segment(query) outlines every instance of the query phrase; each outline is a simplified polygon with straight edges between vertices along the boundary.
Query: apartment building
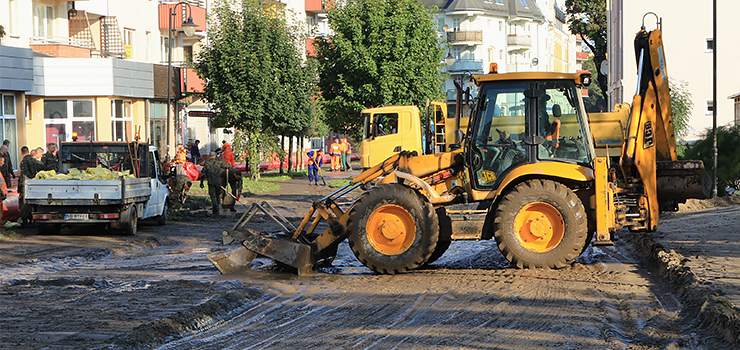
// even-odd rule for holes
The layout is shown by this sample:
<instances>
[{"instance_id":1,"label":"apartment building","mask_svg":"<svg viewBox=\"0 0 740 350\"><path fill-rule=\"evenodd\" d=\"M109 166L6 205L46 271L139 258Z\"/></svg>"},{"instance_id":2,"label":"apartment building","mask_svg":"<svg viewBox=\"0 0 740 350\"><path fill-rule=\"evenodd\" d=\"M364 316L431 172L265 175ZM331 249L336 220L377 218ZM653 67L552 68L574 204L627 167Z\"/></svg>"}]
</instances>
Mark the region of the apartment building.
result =
<instances>
[{"instance_id":1,"label":"apartment building","mask_svg":"<svg viewBox=\"0 0 740 350\"><path fill-rule=\"evenodd\" d=\"M170 97L177 102L188 87L182 68L196 50L202 34L189 38L183 34L182 23L191 15L200 32L205 32L206 25L204 1L188 1L188 5L179 6L154 0L109 1L105 0L69 1L45 0L0 0L0 15L0 25L5 24L7 34L0 44L0 56L11 49L31 51L32 88L15 93L15 114L8 118L25 121L16 125L17 145L41 146L51 142L69 141L76 132L78 141L95 140L131 141L137 135L164 150L182 140L183 121L178 110L172 110L168 128L167 117L167 62L168 50L172 49L174 67L171 72ZM174 33L170 44L168 33L171 19ZM189 85L192 90L199 85L192 80Z\"/></svg>"},{"instance_id":2,"label":"apartment building","mask_svg":"<svg viewBox=\"0 0 740 350\"><path fill-rule=\"evenodd\" d=\"M732 1L717 1L717 106L713 106L713 90L712 86L714 41L713 34L713 9L711 3L695 4L689 7L676 5L676 1L664 0L648 0L640 1L610 0L608 4L609 16L609 93L610 105L623 102L630 103L635 93L637 82L637 71L633 41L643 22L647 30L656 29L656 16L646 14L653 11L662 21L662 34L668 75L673 81L685 81L692 96L694 108L690 118L688 141L699 139L713 124L712 111L716 108L718 125L726 125L740 119L740 108L735 107L740 101L737 97L740 85L734 75L736 63L740 61L740 22L733 18L740 10L740 2Z\"/></svg>"},{"instance_id":3,"label":"apartment building","mask_svg":"<svg viewBox=\"0 0 740 350\"><path fill-rule=\"evenodd\" d=\"M576 68L576 51L577 47L574 36L569 33L561 0L455 0L451 1L431 0L421 0L427 7L436 6L439 10L438 14L439 28L448 47L448 54L455 58L446 69L450 75L445 84L448 102L456 100L455 80L465 86L470 84L470 74L486 74L491 63L496 63L500 72L543 71L574 72Z\"/></svg>"}]
</instances>

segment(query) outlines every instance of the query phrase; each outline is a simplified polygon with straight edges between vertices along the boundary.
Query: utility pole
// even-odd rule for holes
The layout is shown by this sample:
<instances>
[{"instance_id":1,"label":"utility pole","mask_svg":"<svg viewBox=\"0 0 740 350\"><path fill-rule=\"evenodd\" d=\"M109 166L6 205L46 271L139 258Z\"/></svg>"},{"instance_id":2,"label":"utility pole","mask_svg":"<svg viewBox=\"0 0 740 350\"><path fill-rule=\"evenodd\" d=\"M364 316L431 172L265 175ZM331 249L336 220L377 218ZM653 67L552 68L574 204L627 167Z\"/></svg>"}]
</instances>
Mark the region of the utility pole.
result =
<instances>
[{"instance_id":1,"label":"utility pole","mask_svg":"<svg viewBox=\"0 0 740 350\"><path fill-rule=\"evenodd\" d=\"M718 42L717 37L717 0L713 0L713 79L713 135L713 146L712 150L713 172L713 177L712 198L717 197L718 191L718 180L717 159L718 155L717 134L717 55Z\"/></svg>"}]
</instances>

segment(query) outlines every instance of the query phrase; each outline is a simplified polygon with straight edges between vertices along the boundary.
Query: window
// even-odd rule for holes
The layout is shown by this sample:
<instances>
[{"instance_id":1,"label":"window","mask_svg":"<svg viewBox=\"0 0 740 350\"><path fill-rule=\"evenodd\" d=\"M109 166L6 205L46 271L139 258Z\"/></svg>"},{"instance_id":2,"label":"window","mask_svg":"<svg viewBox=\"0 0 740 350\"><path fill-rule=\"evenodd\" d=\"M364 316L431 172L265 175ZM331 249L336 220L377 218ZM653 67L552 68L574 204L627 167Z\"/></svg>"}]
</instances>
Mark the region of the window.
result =
<instances>
[{"instance_id":1,"label":"window","mask_svg":"<svg viewBox=\"0 0 740 350\"><path fill-rule=\"evenodd\" d=\"M54 7L41 4L34 4L34 36L39 37L52 37L54 34L53 28L54 12Z\"/></svg>"},{"instance_id":2,"label":"window","mask_svg":"<svg viewBox=\"0 0 740 350\"><path fill-rule=\"evenodd\" d=\"M112 114L112 141L132 141L132 125L133 121L131 109L131 101L117 100L111 100Z\"/></svg>"},{"instance_id":3,"label":"window","mask_svg":"<svg viewBox=\"0 0 740 350\"><path fill-rule=\"evenodd\" d=\"M123 37L125 54L125 58L128 59L132 59L133 57L135 30L133 29L124 28L123 33Z\"/></svg>"},{"instance_id":4,"label":"window","mask_svg":"<svg viewBox=\"0 0 740 350\"><path fill-rule=\"evenodd\" d=\"M94 102L91 100L62 100L48 99L44 101L44 113L45 137L46 143L56 143L72 139L73 133L77 133L77 141L90 141L95 140L95 127Z\"/></svg>"},{"instance_id":5,"label":"window","mask_svg":"<svg viewBox=\"0 0 740 350\"><path fill-rule=\"evenodd\" d=\"M150 134L150 143L151 143L160 150L165 150L164 138L164 134L166 131L166 124L167 102L159 102L153 101L149 103L149 116L150 126L149 130Z\"/></svg>"},{"instance_id":6,"label":"window","mask_svg":"<svg viewBox=\"0 0 740 350\"><path fill-rule=\"evenodd\" d=\"M386 114L375 114L373 117L373 121L375 132L374 134L376 137L381 136L394 134L398 133L398 113L388 113Z\"/></svg>"},{"instance_id":7,"label":"window","mask_svg":"<svg viewBox=\"0 0 740 350\"><path fill-rule=\"evenodd\" d=\"M147 62L151 62L151 32L149 31L147 31L145 35L146 37L146 60Z\"/></svg>"},{"instance_id":8,"label":"window","mask_svg":"<svg viewBox=\"0 0 740 350\"><path fill-rule=\"evenodd\" d=\"M8 139L11 143L11 146L8 151L10 153L13 166L16 170L18 167L17 154L18 144L17 146L16 115L16 105L15 96L11 94L0 94L0 141Z\"/></svg>"},{"instance_id":9,"label":"window","mask_svg":"<svg viewBox=\"0 0 740 350\"><path fill-rule=\"evenodd\" d=\"M712 38L706 38L706 48L705 52L708 53L709 53L713 52L714 48L714 39Z\"/></svg>"},{"instance_id":10,"label":"window","mask_svg":"<svg viewBox=\"0 0 740 350\"><path fill-rule=\"evenodd\" d=\"M160 48L161 57L160 60L162 62L167 62L168 60L169 46L169 39L166 35L161 37Z\"/></svg>"},{"instance_id":11,"label":"window","mask_svg":"<svg viewBox=\"0 0 740 350\"><path fill-rule=\"evenodd\" d=\"M713 100L706 100L706 104L705 115L713 115L714 109L714 105Z\"/></svg>"},{"instance_id":12,"label":"window","mask_svg":"<svg viewBox=\"0 0 740 350\"><path fill-rule=\"evenodd\" d=\"M17 19L16 20L17 14L17 0L10 0L9 3L8 13L9 17L8 26L7 30L10 35L11 33L11 35L17 31L16 25Z\"/></svg>"},{"instance_id":13,"label":"window","mask_svg":"<svg viewBox=\"0 0 740 350\"><path fill-rule=\"evenodd\" d=\"M493 62L495 59L495 48L491 47L489 47L488 50L488 60L489 62Z\"/></svg>"},{"instance_id":14,"label":"window","mask_svg":"<svg viewBox=\"0 0 740 350\"><path fill-rule=\"evenodd\" d=\"M183 57L186 62L191 63L193 62L193 46L189 45L185 46L183 46L183 53L184 57Z\"/></svg>"},{"instance_id":15,"label":"window","mask_svg":"<svg viewBox=\"0 0 740 350\"><path fill-rule=\"evenodd\" d=\"M458 17L454 18L453 19L453 28L455 31L459 31L461 26L462 19Z\"/></svg>"}]
</instances>

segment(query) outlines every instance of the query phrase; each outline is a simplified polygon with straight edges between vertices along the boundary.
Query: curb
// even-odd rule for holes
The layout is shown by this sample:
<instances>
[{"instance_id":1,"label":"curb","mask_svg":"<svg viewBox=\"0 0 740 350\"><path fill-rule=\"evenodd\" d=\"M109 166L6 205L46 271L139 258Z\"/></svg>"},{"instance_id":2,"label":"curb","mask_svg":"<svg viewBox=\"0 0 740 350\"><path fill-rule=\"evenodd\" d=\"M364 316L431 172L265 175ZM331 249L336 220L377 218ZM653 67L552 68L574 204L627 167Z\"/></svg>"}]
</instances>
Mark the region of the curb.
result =
<instances>
[{"instance_id":1,"label":"curb","mask_svg":"<svg viewBox=\"0 0 740 350\"><path fill-rule=\"evenodd\" d=\"M701 326L709 329L722 336L724 340L735 346L740 345L740 310L730 301L725 297L723 292L703 282L685 263L688 259L673 250L667 252L663 246L652 239L647 233L633 233L626 236L627 240L632 242L639 251L650 259L650 263L654 263L663 282L673 287L679 294L692 310L696 311L701 321Z\"/></svg>"}]
</instances>

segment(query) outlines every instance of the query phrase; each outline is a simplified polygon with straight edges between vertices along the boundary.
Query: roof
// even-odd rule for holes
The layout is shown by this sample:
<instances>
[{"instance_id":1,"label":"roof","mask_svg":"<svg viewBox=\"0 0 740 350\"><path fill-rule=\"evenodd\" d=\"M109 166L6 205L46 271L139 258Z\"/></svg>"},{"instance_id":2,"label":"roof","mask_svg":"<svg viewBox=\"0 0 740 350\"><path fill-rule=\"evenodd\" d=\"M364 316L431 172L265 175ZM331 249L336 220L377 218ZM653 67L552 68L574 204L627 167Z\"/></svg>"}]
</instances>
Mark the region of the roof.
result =
<instances>
[{"instance_id":1,"label":"roof","mask_svg":"<svg viewBox=\"0 0 740 350\"><path fill-rule=\"evenodd\" d=\"M505 81L528 80L574 80L577 85L581 85L581 77L585 75L591 78L591 73L587 71L574 73L541 72L525 72L509 73L474 75L471 76L479 87L482 82L491 81Z\"/></svg>"},{"instance_id":2,"label":"roof","mask_svg":"<svg viewBox=\"0 0 740 350\"><path fill-rule=\"evenodd\" d=\"M540 20L545 18L535 3L535 0L419 0L427 7L437 6L441 12L470 11L482 11L486 14L512 18L527 18Z\"/></svg>"}]
</instances>

